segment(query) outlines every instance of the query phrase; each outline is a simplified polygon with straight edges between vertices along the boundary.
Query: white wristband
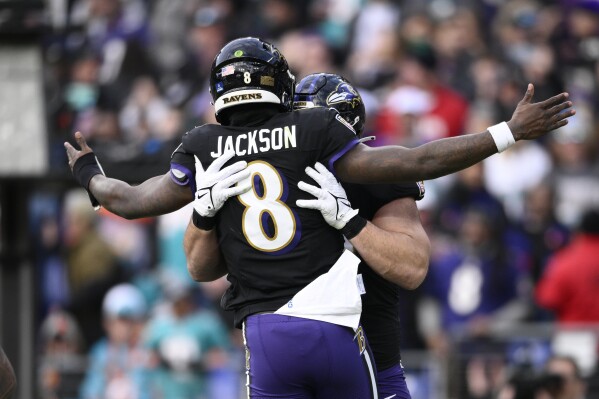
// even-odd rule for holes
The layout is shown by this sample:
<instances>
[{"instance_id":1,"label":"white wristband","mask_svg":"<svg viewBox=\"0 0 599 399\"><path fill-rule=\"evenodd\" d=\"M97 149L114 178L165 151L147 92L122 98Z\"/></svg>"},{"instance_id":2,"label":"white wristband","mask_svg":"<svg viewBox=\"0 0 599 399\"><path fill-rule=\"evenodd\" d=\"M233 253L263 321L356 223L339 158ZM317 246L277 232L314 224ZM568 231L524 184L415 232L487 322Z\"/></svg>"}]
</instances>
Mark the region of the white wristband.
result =
<instances>
[{"instance_id":1,"label":"white wristband","mask_svg":"<svg viewBox=\"0 0 599 399\"><path fill-rule=\"evenodd\" d=\"M506 122L502 122L498 124L491 126L487 129L490 133L495 143L499 153L504 151L515 143L514 137L509 127Z\"/></svg>"}]
</instances>

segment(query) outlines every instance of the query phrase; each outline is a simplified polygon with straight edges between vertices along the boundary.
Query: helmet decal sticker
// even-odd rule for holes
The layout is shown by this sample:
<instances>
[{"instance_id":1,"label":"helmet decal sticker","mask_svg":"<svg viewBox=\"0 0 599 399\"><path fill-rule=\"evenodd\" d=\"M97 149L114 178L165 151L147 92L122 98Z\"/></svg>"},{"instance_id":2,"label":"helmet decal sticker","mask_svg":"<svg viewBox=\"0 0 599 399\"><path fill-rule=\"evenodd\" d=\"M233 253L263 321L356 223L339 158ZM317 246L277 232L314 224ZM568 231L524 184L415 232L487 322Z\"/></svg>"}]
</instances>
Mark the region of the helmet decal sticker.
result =
<instances>
[{"instance_id":1,"label":"helmet decal sticker","mask_svg":"<svg viewBox=\"0 0 599 399\"><path fill-rule=\"evenodd\" d=\"M227 65L221 69L221 76L224 77L233 74L235 71L235 67L232 65Z\"/></svg>"},{"instance_id":2,"label":"helmet decal sticker","mask_svg":"<svg viewBox=\"0 0 599 399\"><path fill-rule=\"evenodd\" d=\"M261 76L260 79L260 84L263 85L270 86L274 86L275 82L274 78L270 76Z\"/></svg>"},{"instance_id":3,"label":"helmet decal sticker","mask_svg":"<svg viewBox=\"0 0 599 399\"><path fill-rule=\"evenodd\" d=\"M360 104L360 98L358 94L353 87L346 83L342 81L337 87L326 99L327 105L337 104L338 103L345 102L349 104L354 107Z\"/></svg>"}]
</instances>

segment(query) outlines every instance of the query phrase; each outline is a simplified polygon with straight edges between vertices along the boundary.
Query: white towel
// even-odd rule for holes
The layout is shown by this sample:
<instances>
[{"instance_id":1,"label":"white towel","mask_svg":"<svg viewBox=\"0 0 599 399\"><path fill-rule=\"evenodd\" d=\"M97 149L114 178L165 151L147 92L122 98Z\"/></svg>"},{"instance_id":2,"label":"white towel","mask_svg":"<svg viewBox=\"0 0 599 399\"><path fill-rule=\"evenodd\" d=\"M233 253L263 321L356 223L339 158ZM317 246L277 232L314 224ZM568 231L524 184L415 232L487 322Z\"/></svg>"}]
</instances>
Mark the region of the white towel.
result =
<instances>
[{"instance_id":1,"label":"white towel","mask_svg":"<svg viewBox=\"0 0 599 399\"><path fill-rule=\"evenodd\" d=\"M285 305L274 313L322 321L350 327L357 331L359 323L362 307L357 271L360 262L359 258L346 249L342 255L327 273L320 276L300 291Z\"/></svg>"}]
</instances>

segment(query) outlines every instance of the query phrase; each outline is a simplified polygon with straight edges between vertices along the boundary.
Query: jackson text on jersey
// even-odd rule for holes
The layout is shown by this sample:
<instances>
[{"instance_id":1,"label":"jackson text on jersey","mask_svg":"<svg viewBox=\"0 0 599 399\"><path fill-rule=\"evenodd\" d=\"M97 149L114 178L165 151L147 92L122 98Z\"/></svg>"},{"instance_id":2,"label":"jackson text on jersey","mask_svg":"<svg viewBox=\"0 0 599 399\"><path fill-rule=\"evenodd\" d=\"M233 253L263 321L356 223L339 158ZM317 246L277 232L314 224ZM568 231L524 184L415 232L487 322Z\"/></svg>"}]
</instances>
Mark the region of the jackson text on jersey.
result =
<instances>
[{"instance_id":1,"label":"jackson text on jersey","mask_svg":"<svg viewBox=\"0 0 599 399\"><path fill-rule=\"evenodd\" d=\"M284 149L297 148L296 131L296 124L290 126L278 127L271 129L262 128L232 136L218 136L216 143L217 148L210 153L212 158L217 158L227 151L234 151L237 156L249 155Z\"/></svg>"}]
</instances>

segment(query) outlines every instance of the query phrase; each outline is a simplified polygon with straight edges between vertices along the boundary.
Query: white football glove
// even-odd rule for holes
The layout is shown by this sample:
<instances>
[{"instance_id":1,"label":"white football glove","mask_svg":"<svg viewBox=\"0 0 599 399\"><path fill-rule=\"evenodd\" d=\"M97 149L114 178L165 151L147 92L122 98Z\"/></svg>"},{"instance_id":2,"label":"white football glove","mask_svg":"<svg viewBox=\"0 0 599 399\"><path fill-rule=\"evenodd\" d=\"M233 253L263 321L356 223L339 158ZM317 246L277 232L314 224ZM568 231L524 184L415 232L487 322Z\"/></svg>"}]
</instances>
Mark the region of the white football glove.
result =
<instances>
[{"instance_id":1,"label":"white football glove","mask_svg":"<svg viewBox=\"0 0 599 399\"><path fill-rule=\"evenodd\" d=\"M358 210L352 209L351 205L343 188L332 173L324 166L317 161L315 168L307 167L305 171L311 177L319 184L320 188L306 183L301 180L298 184L298 188L316 197L316 199L308 200L297 200L296 205L302 208L319 210L328 224L337 229L342 229L348 221L358 214Z\"/></svg>"},{"instance_id":2,"label":"white football glove","mask_svg":"<svg viewBox=\"0 0 599 399\"><path fill-rule=\"evenodd\" d=\"M196 172L195 176L197 189L193 206L196 212L203 217L214 217L224 204L227 199L247 192L251 187L250 173L247 169L247 161L239 161L221 170L224 164L230 160L235 154L233 151L225 153L213 161L205 171L199 159L194 154Z\"/></svg>"}]
</instances>

